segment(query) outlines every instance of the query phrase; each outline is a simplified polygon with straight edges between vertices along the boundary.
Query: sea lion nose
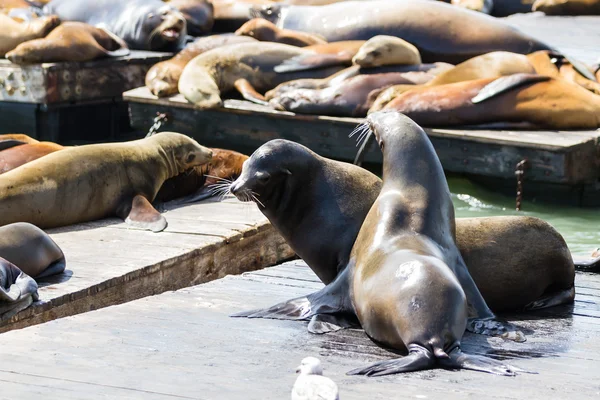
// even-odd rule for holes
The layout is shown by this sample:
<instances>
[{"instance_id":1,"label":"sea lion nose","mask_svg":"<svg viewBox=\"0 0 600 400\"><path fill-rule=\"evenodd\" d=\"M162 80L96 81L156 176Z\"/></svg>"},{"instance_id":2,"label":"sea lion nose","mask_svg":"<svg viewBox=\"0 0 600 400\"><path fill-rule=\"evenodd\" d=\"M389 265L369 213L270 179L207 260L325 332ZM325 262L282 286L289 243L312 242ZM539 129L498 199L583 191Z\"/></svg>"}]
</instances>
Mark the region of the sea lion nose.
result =
<instances>
[{"instance_id":1,"label":"sea lion nose","mask_svg":"<svg viewBox=\"0 0 600 400\"><path fill-rule=\"evenodd\" d=\"M234 181L230 186L230 193L234 195L236 195L239 190L241 185L236 181Z\"/></svg>"}]
</instances>

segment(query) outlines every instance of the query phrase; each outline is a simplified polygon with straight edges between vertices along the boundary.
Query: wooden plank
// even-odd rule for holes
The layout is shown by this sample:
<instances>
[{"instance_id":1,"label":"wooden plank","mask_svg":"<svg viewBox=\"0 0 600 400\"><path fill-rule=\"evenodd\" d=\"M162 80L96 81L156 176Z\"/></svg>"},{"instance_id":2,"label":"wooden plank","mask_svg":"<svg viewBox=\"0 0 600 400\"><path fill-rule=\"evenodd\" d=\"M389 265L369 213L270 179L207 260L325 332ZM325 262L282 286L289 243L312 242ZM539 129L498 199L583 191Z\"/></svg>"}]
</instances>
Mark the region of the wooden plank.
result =
<instances>
[{"instance_id":1,"label":"wooden plank","mask_svg":"<svg viewBox=\"0 0 600 400\"><path fill-rule=\"evenodd\" d=\"M15 329L120 303L220 278L229 274L235 274L271 265L295 255L256 207L249 208L236 200L230 199L221 203L210 200L184 207L171 209L164 213L170 225L164 232L157 233L131 228L115 218L56 229L49 231L51 236L64 251L67 261L67 271L59 276L49 278L41 283L39 291L40 301L0 325L0 332Z\"/></svg>"},{"instance_id":2,"label":"wooden plank","mask_svg":"<svg viewBox=\"0 0 600 400\"><path fill-rule=\"evenodd\" d=\"M295 378L294 369L302 358L309 355L319 357L324 364L325 374L338 383L341 399L482 398L499 399L596 398L600 393L599 379L600 345L596 339L600 325L592 323L599 317L582 315L587 311L577 301L573 309L558 307L541 312L518 315L514 322L528 332L528 341L524 343L506 342L500 339L466 334L462 342L465 351L503 360L539 374L521 374L513 379L471 371L448 371L439 369L378 378L368 378L344 375L348 370L380 360L392 358L393 354L373 344L361 330L345 330L326 335L312 335L306 332L306 322L229 318L230 313L250 308L261 307L311 292L315 287L315 276L300 260L268 269L220 279L201 285L134 301L129 303L0 335L0 357L7 361L0 366L1 395L11 398L30 398L42 391L46 397L102 398L109 395L130 398L287 399ZM600 297L600 275L577 273L576 286L583 284ZM588 308L600 311L599 301L586 304ZM277 279L264 280L268 275Z\"/></svg>"}]
</instances>

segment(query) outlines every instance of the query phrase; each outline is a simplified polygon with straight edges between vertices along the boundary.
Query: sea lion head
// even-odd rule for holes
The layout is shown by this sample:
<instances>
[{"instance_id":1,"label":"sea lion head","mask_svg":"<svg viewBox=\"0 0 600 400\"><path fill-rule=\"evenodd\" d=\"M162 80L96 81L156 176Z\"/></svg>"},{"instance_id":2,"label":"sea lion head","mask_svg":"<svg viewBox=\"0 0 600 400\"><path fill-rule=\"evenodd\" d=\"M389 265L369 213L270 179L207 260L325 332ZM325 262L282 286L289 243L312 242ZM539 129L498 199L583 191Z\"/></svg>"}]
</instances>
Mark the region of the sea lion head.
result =
<instances>
[{"instance_id":1,"label":"sea lion head","mask_svg":"<svg viewBox=\"0 0 600 400\"><path fill-rule=\"evenodd\" d=\"M151 10L144 15L141 28L146 35L143 34L139 37L147 37L149 42L145 44L149 50L160 51L176 50L180 48L185 40L187 33L187 27L185 18L179 11L168 5L164 5L159 8Z\"/></svg>"},{"instance_id":2,"label":"sea lion head","mask_svg":"<svg viewBox=\"0 0 600 400\"><path fill-rule=\"evenodd\" d=\"M224 179L236 179L241 175L243 163L250 157L234 151L215 148L212 148L213 156L210 162L205 168L207 170L206 175L206 185L214 184L218 184Z\"/></svg>"},{"instance_id":3,"label":"sea lion head","mask_svg":"<svg viewBox=\"0 0 600 400\"><path fill-rule=\"evenodd\" d=\"M408 141L410 136L415 132L414 127L414 122L398 111L386 109L369 114L365 121L355 129L351 136L356 132L362 131L364 134L359 135L359 140L367 140L368 135L373 134L381 149L385 155L386 142L395 141L399 139ZM394 145L390 148L396 148Z\"/></svg>"},{"instance_id":4,"label":"sea lion head","mask_svg":"<svg viewBox=\"0 0 600 400\"><path fill-rule=\"evenodd\" d=\"M171 170L169 173L170 177L175 176L191 168L208 163L212 157L212 150L200 145L193 139L183 134L172 132L162 132L145 139L156 145L164 152L165 158Z\"/></svg>"},{"instance_id":5,"label":"sea lion head","mask_svg":"<svg viewBox=\"0 0 600 400\"><path fill-rule=\"evenodd\" d=\"M269 21L265 19L261 18L254 18L247 22L238 29L235 33L236 35L245 36L249 36L254 38L260 41L273 41L275 37L275 32L279 30L276 25Z\"/></svg>"},{"instance_id":6,"label":"sea lion head","mask_svg":"<svg viewBox=\"0 0 600 400\"><path fill-rule=\"evenodd\" d=\"M249 13L250 18L261 18L269 21L276 24L282 16L282 12L286 9L286 5L280 4L269 4L267 5L260 5L251 7Z\"/></svg>"},{"instance_id":7,"label":"sea lion head","mask_svg":"<svg viewBox=\"0 0 600 400\"><path fill-rule=\"evenodd\" d=\"M421 64L421 57L417 48L413 45L400 38L386 35L378 35L367 41L358 51L352 60L353 64L359 65L366 68L383 66L388 65L412 65Z\"/></svg>"},{"instance_id":8,"label":"sea lion head","mask_svg":"<svg viewBox=\"0 0 600 400\"><path fill-rule=\"evenodd\" d=\"M170 4L182 13L187 23L187 30L190 35L195 36L199 36L210 32L214 24L214 6L209 0L171 0Z\"/></svg>"}]
</instances>

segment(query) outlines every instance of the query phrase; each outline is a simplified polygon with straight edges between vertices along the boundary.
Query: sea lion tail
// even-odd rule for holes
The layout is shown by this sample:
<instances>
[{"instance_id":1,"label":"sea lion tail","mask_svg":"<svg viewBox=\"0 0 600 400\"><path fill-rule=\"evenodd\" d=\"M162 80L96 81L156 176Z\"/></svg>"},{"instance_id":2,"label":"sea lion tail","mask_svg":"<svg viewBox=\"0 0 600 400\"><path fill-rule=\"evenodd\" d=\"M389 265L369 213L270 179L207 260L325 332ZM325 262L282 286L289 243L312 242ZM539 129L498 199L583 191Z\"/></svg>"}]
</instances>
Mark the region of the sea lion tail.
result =
<instances>
[{"instance_id":1,"label":"sea lion tail","mask_svg":"<svg viewBox=\"0 0 600 400\"><path fill-rule=\"evenodd\" d=\"M421 346L412 344L414 345L409 345L409 354L406 356L401 358L379 362L364 368L360 368L352 370L346 373L346 375L364 375L372 377L428 369L433 368L436 362L436 359L433 353Z\"/></svg>"},{"instance_id":2,"label":"sea lion tail","mask_svg":"<svg viewBox=\"0 0 600 400\"><path fill-rule=\"evenodd\" d=\"M437 359L439 365L445 368L456 369L466 369L506 376L515 376L517 372L524 373L531 373L536 374L536 372L532 372L508 365L496 360L482 356L465 354L461 351L460 347L456 347L453 351L451 351L448 358L441 358Z\"/></svg>"}]
</instances>

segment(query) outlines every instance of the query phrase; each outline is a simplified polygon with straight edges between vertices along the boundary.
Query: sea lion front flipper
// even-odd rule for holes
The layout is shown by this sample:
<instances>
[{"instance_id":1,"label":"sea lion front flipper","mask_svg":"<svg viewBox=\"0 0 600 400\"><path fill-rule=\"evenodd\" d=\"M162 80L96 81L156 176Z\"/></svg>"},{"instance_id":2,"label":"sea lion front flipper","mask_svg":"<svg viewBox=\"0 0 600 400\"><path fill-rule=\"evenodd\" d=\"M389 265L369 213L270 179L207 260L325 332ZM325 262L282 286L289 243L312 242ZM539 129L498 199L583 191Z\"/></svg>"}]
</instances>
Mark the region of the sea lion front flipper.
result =
<instances>
[{"instance_id":1,"label":"sea lion front flipper","mask_svg":"<svg viewBox=\"0 0 600 400\"><path fill-rule=\"evenodd\" d=\"M575 289L573 286L572 288L545 295L530 303L525 306L523 310L536 310L565 304L569 304L573 303L575 296Z\"/></svg>"},{"instance_id":2,"label":"sea lion front flipper","mask_svg":"<svg viewBox=\"0 0 600 400\"><path fill-rule=\"evenodd\" d=\"M508 91L525 85L539 82L548 81L552 77L534 74L519 73L507 76L501 77L493 81L482 88L476 96L471 99L472 104L477 104L483 102Z\"/></svg>"},{"instance_id":3,"label":"sea lion front flipper","mask_svg":"<svg viewBox=\"0 0 600 400\"><path fill-rule=\"evenodd\" d=\"M167 221L152 205L144 196L136 195L129 206L125 207L121 207L117 211L117 215L125 220L126 223L136 227L147 229L155 232L159 232L163 230L167 227Z\"/></svg>"},{"instance_id":4,"label":"sea lion front flipper","mask_svg":"<svg viewBox=\"0 0 600 400\"><path fill-rule=\"evenodd\" d=\"M26 144L28 143L26 142L14 139L6 139L8 140L4 140L0 141L0 151L8 149L14 147Z\"/></svg>"},{"instance_id":5,"label":"sea lion front flipper","mask_svg":"<svg viewBox=\"0 0 600 400\"><path fill-rule=\"evenodd\" d=\"M312 317L308 325L308 332L316 334L323 334L349 328L359 328L360 324L355 316L345 313L339 313L335 314L317 314Z\"/></svg>"},{"instance_id":6,"label":"sea lion front flipper","mask_svg":"<svg viewBox=\"0 0 600 400\"><path fill-rule=\"evenodd\" d=\"M243 97L245 99L254 103L266 106L271 106L267 101L264 96L257 92L250 82L242 78L235 81L234 85L235 87Z\"/></svg>"},{"instance_id":7,"label":"sea lion front flipper","mask_svg":"<svg viewBox=\"0 0 600 400\"><path fill-rule=\"evenodd\" d=\"M284 61L280 64L274 67L274 71L277 73L286 73L310 70L339 65L351 65L352 54L343 52L345 53L331 54L308 53L293 57Z\"/></svg>"}]
</instances>

